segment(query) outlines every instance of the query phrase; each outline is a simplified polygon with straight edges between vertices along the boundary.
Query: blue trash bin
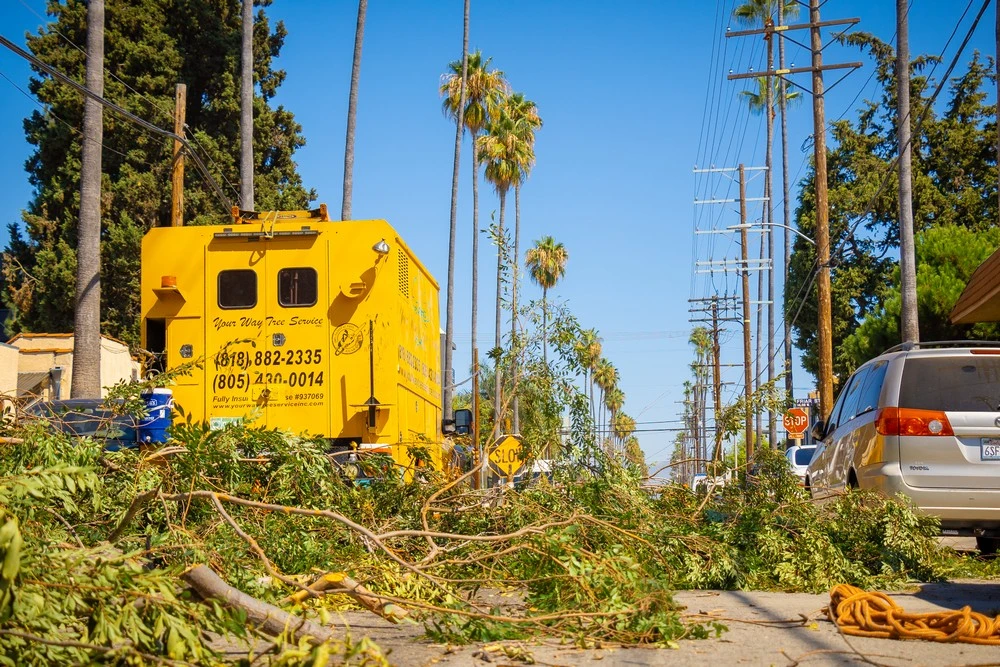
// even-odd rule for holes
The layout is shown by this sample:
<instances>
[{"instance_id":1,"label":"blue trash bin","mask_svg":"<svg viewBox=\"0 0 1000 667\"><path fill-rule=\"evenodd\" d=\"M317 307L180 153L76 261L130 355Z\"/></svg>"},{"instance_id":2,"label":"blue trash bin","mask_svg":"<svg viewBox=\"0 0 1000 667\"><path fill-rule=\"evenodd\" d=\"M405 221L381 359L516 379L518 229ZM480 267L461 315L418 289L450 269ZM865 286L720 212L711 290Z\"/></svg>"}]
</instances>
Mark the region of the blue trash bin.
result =
<instances>
[{"instance_id":1,"label":"blue trash bin","mask_svg":"<svg viewBox=\"0 0 1000 667\"><path fill-rule=\"evenodd\" d=\"M167 388L157 388L149 392L145 392L141 396L145 403L148 415L138 423L138 443L162 443L167 441L166 431L172 424L172 390Z\"/></svg>"}]
</instances>

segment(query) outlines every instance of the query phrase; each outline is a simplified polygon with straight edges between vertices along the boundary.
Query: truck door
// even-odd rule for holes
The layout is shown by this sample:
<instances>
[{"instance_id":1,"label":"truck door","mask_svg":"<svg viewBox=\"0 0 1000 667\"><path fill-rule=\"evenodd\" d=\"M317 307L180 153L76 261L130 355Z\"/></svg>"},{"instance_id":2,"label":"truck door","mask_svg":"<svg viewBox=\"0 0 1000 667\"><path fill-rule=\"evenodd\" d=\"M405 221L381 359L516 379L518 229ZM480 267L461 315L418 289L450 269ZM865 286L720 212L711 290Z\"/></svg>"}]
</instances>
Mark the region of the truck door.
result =
<instances>
[{"instance_id":1,"label":"truck door","mask_svg":"<svg viewBox=\"0 0 1000 667\"><path fill-rule=\"evenodd\" d=\"M262 372L268 388L267 407L268 425L329 438L331 389L330 364L328 267L325 244L319 243L317 235L280 236L276 235L266 241L264 280L266 284L264 292L265 303Z\"/></svg>"},{"instance_id":2,"label":"truck door","mask_svg":"<svg viewBox=\"0 0 1000 667\"><path fill-rule=\"evenodd\" d=\"M207 419L213 428L220 428L229 422L255 415L257 425L267 423L266 405L267 393L264 370L266 300L268 287L264 267L264 242L257 240L216 238L209 245L206 261L206 376Z\"/></svg>"}]
</instances>

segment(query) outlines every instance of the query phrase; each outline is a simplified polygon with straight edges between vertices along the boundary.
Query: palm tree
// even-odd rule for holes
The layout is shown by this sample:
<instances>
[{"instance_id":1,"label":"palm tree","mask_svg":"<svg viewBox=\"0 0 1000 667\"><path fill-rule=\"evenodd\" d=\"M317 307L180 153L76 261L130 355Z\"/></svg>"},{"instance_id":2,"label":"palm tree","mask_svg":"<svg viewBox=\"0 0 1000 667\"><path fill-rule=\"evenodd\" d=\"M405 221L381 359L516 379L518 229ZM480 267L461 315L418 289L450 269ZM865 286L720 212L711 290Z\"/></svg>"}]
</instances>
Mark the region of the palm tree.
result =
<instances>
[{"instance_id":1,"label":"palm tree","mask_svg":"<svg viewBox=\"0 0 1000 667\"><path fill-rule=\"evenodd\" d=\"M440 91L444 97L443 110L449 116L457 119L459 107L463 107L462 120L464 126L470 133L473 143L472 161L473 213L472 273L471 277L472 305L471 330L474 365L478 328L478 243L479 239L478 214L478 185L479 155L477 143L480 133L486 128L500 101L502 94L507 91L508 85L502 71L490 68L491 58L484 59L480 51L468 54L467 63L465 102L463 106L461 100L462 63L456 60L449 65L450 73L443 76Z\"/></svg>"},{"instance_id":2,"label":"palm tree","mask_svg":"<svg viewBox=\"0 0 1000 667\"><path fill-rule=\"evenodd\" d=\"M624 392L618 387L617 382L605 393L604 400L604 404L608 412L609 417L608 422L611 425L613 433L620 443L625 437L620 436L615 426L619 417L619 413L624 404L625 397Z\"/></svg>"},{"instance_id":3,"label":"palm tree","mask_svg":"<svg viewBox=\"0 0 1000 667\"><path fill-rule=\"evenodd\" d=\"M574 345L578 366L584 370L585 389L589 384L590 394L590 407L592 420L594 419L593 380L593 374L600 359L602 350L601 340L598 335L596 329L588 329L582 331L578 340Z\"/></svg>"},{"instance_id":4,"label":"palm tree","mask_svg":"<svg viewBox=\"0 0 1000 667\"><path fill-rule=\"evenodd\" d=\"M100 367L101 334L100 285L101 188L103 125L102 105L88 96L84 105L82 158L81 168L74 329L74 359L71 384L71 398L101 397ZM87 49L86 82L88 89L97 95L103 95L104 35L105 7L104 0L90 0L87 11Z\"/></svg>"},{"instance_id":5,"label":"palm tree","mask_svg":"<svg viewBox=\"0 0 1000 667\"><path fill-rule=\"evenodd\" d=\"M708 329L704 327L694 327L689 338L689 343L695 347L696 359L691 368L696 380L693 390L693 405L692 410L694 417L693 424L694 450L695 458L700 459L705 458L705 441L707 408L706 404L708 381L708 367L709 355L712 349L712 339Z\"/></svg>"},{"instance_id":6,"label":"palm tree","mask_svg":"<svg viewBox=\"0 0 1000 667\"><path fill-rule=\"evenodd\" d=\"M605 358L601 358L598 362L594 374L594 381L600 391L600 396L598 407L601 413L599 423L604 431L603 427L607 424L603 413L606 402L607 395L611 390L616 388L620 377L618 371L610 361Z\"/></svg>"},{"instance_id":7,"label":"palm tree","mask_svg":"<svg viewBox=\"0 0 1000 667\"><path fill-rule=\"evenodd\" d=\"M791 231L787 228L791 225L788 142L788 133L786 109L787 105L786 79L782 78L780 82L779 107L781 118L782 154L783 219L783 242L784 250L783 273L784 279L783 286L787 287L788 283L791 248ZM793 397L791 322L788 317L784 317L784 363L786 390L788 397ZM785 54L785 44L783 39L778 39L779 67L784 70L786 65ZM783 2L778 5L778 25L783 25L786 17L786 6ZM795 5L792 13L797 13L799 7Z\"/></svg>"},{"instance_id":8,"label":"palm tree","mask_svg":"<svg viewBox=\"0 0 1000 667\"><path fill-rule=\"evenodd\" d=\"M767 251L772 269L768 274L768 341L767 376L770 383L774 376L773 360L774 330L774 299L773 246L774 240L773 223L772 169L774 86L765 84L765 102L768 112L766 116L765 199ZM766 28L773 26L779 12L784 16L796 13L798 6L794 0L748 0L745 4L738 6L733 13L739 22L749 26L761 25ZM766 47L766 71L771 72L774 68L774 57L771 33L764 33ZM776 435L775 415L772 411L769 415L769 439L773 446ZM759 279L758 293L762 292ZM760 319L760 311L758 307L758 323ZM757 355L758 361L760 357L759 351ZM757 376L759 382L760 372Z\"/></svg>"},{"instance_id":9,"label":"palm tree","mask_svg":"<svg viewBox=\"0 0 1000 667\"><path fill-rule=\"evenodd\" d=\"M344 170L343 179L342 220L351 220L351 211L352 197L355 132L357 102L361 60L367 4L367 0L358 0L358 15L356 29L348 112L346 138Z\"/></svg>"},{"instance_id":10,"label":"palm tree","mask_svg":"<svg viewBox=\"0 0 1000 667\"><path fill-rule=\"evenodd\" d=\"M618 412L612 420L612 428L615 436L620 443L624 443L636 430L636 422L634 418L622 412Z\"/></svg>"},{"instance_id":11,"label":"palm tree","mask_svg":"<svg viewBox=\"0 0 1000 667\"><path fill-rule=\"evenodd\" d=\"M534 162L534 153L530 144L525 141L517 123L501 108L496 117L488 124L486 133L477 140L476 148L482 160L486 162L485 177L494 187L499 198L500 210L497 234L497 277L495 347L498 364L501 345L501 316L504 232L506 195L511 188L521 182L526 172ZM499 416L501 404L501 373L497 372L496 381L495 409L498 415L497 426L500 422ZM499 436L499 430L494 435Z\"/></svg>"},{"instance_id":12,"label":"palm tree","mask_svg":"<svg viewBox=\"0 0 1000 667\"><path fill-rule=\"evenodd\" d=\"M543 125L535 103L526 99L522 93L514 93L504 98L504 111L515 123L515 131L520 134L521 138L534 147L535 131ZM533 164L525 167L523 178L515 184L515 226L512 274L511 322L512 340L517 340L517 310L519 279L520 249L520 190L523 182L529 174ZM519 432L519 402L516 389L513 398L513 425L515 433ZM512 375L517 378L517 354L512 358Z\"/></svg>"},{"instance_id":13,"label":"palm tree","mask_svg":"<svg viewBox=\"0 0 1000 667\"><path fill-rule=\"evenodd\" d=\"M543 311L543 326L542 330L543 350L543 360L547 368L547 317L548 313L547 300L547 291L552 288L564 277L568 258L568 253L563 244L556 242L552 236L546 236L536 242L533 248L529 249L526 255L526 265L534 282L542 287L543 293L542 307Z\"/></svg>"},{"instance_id":14,"label":"palm tree","mask_svg":"<svg viewBox=\"0 0 1000 667\"><path fill-rule=\"evenodd\" d=\"M740 91L740 95L744 96L751 112L758 115L763 113L768 106L767 99L767 77L758 77L755 79L757 86L757 90L746 90ZM795 103L801 101L801 93L797 91L786 91L784 99L786 103ZM779 82L772 82L772 93L775 97L772 99L780 99ZM775 117L776 112L772 103L770 112L772 119Z\"/></svg>"},{"instance_id":15,"label":"palm tree","mask_svg":"<svg viewBox=\"0 0 1000 667\"><path fill-rule=\"evenodd\" d=\"M254 211L254 197L253 126L253 0L243 0L242 17L241 83L241 111L240 130L241 134L240 151L241 183L241 209Z\"/></svg>"},{"instance_id":16,"label":"palm tree","mask_svg":"<svg viewBox=\"0 0 1000 667\"><path fill-rule=\"evenodd\" d=\"M448 268L446 298L446 332L444 368L444 388L443 415L445 420L450 421L453 417L454 368L453 363L454 319L454 289L458 186L462 136L464 132L464 113L465 109L468 68L468 48L470 0L465 0L464 5L463 52L458 102L456 106L456 134L454 150L453 171L450 214ZM473 338L473 350L476 342Z\"/></svg>"}]
</instances>

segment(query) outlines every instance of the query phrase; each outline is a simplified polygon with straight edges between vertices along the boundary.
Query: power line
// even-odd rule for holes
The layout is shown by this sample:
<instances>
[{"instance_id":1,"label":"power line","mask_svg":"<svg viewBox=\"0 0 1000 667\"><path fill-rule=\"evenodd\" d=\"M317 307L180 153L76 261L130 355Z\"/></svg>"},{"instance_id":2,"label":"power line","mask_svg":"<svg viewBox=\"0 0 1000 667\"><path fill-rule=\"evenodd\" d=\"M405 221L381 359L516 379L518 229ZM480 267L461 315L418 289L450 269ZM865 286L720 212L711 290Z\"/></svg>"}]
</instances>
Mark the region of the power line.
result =
<instances>
[{"instance_id":1,"label":"power line","mask_svg":"<svg viewBox=\"0 0 1000 667\"><path fill-rule=\"evenodd\" d=\"M38 68L83 94L105 106L126 119L149 131L178 141L187 151L198 170L228 211L232 206L228 199L211 175L200 158L185 138L172 132L161 128L135 115L114 103L95 93L33 55L25 51L9 40L0 35L0 44L30 62Z\"/></svg>"}]
</instances>

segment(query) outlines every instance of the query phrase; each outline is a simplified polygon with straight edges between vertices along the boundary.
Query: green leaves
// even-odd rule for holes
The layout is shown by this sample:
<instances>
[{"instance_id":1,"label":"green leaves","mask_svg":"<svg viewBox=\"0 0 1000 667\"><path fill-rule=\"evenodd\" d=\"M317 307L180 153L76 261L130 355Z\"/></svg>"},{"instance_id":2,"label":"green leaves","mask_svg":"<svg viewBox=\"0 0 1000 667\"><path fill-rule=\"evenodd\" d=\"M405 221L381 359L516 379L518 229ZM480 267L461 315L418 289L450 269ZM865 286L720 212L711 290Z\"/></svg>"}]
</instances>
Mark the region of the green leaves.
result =
<instances>
[{"instance_id":1,"label":"green leaves","mask_svg":"<svg viewBox=\"0 0 1000 667\"><path fill-rule=\"evenodd\" d=\"M6 622L13 615L15 590L15 580L20 569L21 559L21 549L23 542L16 518L9 517L0 529L0 558L3 562L0 566L0 623Z\"/></svg>"}]
</instances>

